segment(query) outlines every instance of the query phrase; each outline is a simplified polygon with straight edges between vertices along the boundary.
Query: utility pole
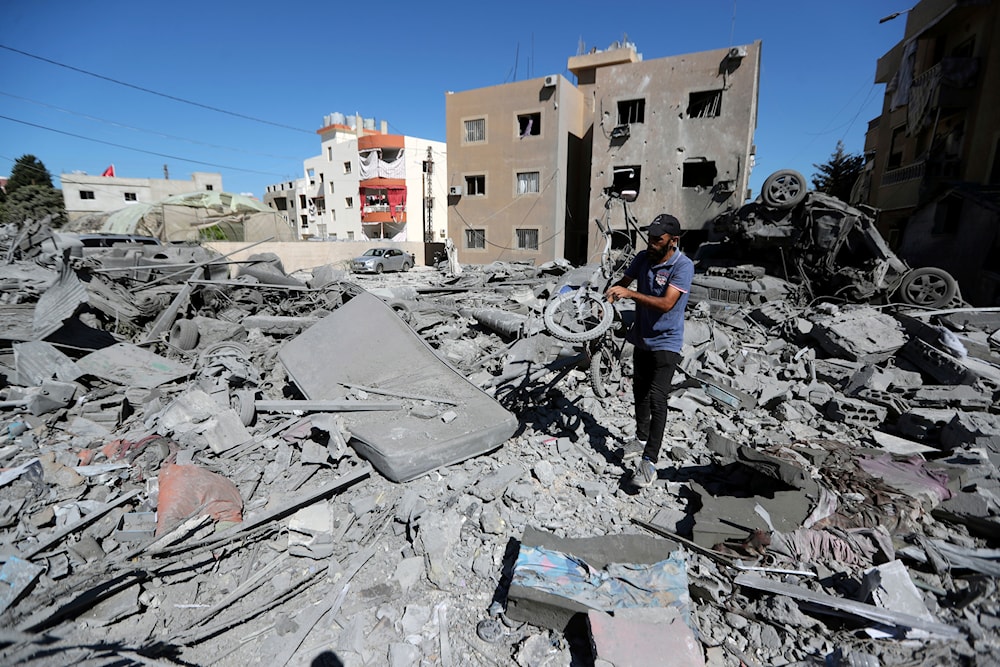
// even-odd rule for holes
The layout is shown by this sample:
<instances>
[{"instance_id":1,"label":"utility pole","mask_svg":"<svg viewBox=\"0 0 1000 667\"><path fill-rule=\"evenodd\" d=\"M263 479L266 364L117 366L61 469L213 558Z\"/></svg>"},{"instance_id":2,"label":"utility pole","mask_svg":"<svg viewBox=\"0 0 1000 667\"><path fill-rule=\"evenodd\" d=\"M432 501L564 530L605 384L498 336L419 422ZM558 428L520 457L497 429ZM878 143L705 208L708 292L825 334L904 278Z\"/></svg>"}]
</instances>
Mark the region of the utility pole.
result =
<instances>
[{"instance_id":1,"label":"utility pole","mask_svg":"<svg viewBox=\"0 0 1000 667\"><path fill-rule=\"evenodd\" d=\"M169 174L168 165L164 163L163 168L164 178L165 180L169 180Z\"/></svg>"},{"instance_id":2,"label":"utility pole","mask_svg":"<svg viewBox=\"0 0 1000 667\"><path fill-rule=\"evenodd\" d=\"M425 226L424 235L425 242L429 243L434 241L433 233L432 218L433 203L432 186L433 162L432 149L429 145L427 148L427 158L425 162L424 193Z\"/></svg>"}]
</instances>

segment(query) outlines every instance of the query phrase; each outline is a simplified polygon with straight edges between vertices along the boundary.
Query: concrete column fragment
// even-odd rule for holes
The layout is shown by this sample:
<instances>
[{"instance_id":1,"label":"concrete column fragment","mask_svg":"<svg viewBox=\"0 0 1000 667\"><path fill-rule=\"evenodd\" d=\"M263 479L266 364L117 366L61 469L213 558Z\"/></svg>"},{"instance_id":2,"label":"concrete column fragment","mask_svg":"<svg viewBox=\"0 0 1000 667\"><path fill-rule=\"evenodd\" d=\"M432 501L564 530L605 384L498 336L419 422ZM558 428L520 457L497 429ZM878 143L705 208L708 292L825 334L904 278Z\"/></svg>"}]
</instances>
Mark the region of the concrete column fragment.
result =
<instances>
[{"instance_id":1,"label":"concrete column fragment","mask_svg":"<svg viewBox=\"0 0 1000 667\"><path fill-rule=\"evenodd\" d=\"M830 319L816 321L812 334L823 348L832 355L866 363L878 363L888 359L907 342L903 329L893 317L871 308L859 308L854 310L846 311Z\"/></svg>"}]
</instances>

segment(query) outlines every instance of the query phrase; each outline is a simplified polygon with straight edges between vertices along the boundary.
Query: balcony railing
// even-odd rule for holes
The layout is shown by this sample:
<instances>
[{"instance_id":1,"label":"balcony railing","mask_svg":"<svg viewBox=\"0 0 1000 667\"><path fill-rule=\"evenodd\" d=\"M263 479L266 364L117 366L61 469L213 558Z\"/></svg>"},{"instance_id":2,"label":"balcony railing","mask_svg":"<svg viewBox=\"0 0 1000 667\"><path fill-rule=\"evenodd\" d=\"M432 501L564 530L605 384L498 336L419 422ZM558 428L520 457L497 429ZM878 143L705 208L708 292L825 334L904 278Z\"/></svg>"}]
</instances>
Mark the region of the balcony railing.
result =
<instances>
[{"instance_id":1,"label":"balcony railing","mask_svg":"<svg viewBox=\"0 0 1000 667\"><path fill-rule=\"evenodd\" d=\"M926 170L926 161L921 161L899 168L885 171L881 181L882 186L892 185L913 180L917 180L922 178Z\"/></svg>"},{"instance_id":2,"label":"balcony railing","mask_svg":"<svg viewBox=\"0 0 1000 667\"><path fill-rule=\"evenodd\" d=\"M387 204L375 204L373 205L365 205L364 210L367 213L381 212L385 213L392 212L392 206ZM395 205L395 213L401 213L406 211L405 205Z\"/></svg>"}]
</instances>

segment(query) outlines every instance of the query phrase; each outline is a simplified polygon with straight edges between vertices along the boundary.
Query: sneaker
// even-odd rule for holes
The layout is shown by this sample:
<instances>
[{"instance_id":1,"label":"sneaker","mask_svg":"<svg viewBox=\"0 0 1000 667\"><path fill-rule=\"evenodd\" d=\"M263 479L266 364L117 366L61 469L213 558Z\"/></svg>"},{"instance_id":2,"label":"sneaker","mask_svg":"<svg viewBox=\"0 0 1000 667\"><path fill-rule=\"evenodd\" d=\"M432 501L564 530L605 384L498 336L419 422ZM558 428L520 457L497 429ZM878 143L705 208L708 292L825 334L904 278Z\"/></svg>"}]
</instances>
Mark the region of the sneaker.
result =
<instances>
[{"instance_id":1,"label":"sneaker","mask_svg":"<svg viewBox=\"0 0 1000 667\"><path fill-rule=\"evenodd\" d=\"M633 474L633 483L639 487L648 487L659 477L655 465L649 459L644 458L639 461Z\"/></svg>"},{"instance_id":2,"label":"sneaker","mask_svg":"<svg viewBox=\"0 0 1000 667\"><path fill-rule=\"evenodd\" d=\"M622 460L627 461L640 457L644 451L646 443L637 439L633 439L624 445L623 449Z\"/></svg>"}]
</instances>

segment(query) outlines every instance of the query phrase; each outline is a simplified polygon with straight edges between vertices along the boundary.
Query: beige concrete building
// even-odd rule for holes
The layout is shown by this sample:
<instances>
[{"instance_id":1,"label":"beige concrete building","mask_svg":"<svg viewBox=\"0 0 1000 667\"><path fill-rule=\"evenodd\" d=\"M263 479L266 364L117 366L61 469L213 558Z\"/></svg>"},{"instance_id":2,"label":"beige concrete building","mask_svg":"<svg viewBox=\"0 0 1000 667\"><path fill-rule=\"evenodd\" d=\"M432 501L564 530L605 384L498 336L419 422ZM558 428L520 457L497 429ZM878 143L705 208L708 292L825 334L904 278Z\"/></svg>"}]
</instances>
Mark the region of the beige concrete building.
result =
<instances>
[{"instance_id":1,"label":"beige concrete building","mask_svg":"<svg viewBox=\"0 0 1000 667\"><path fill-rule=\"evenodd\" d=\"M446 183L447 154L445 143L389 133L384 120L376 130L374 119L350 118L336 112L325 117L323 127L317 131L321 140L321 153L304 161L304 178L267 187L264 200L267 205L282 212L295 223L301 239L346 240L443 241L447 230Z\"/></svg>"},{"instance_id":2,"label":"beige concrete building","mask_svg":"<svg viewBox=\"0 0 1000 667\"><path fill-rule=\"evenodd\" d=\"M569 58L568 68L577 78L576 85L557 75L446 95L446 114L449 163L449 233L459 249L460 262L485 263L498 260L544 262L563 257L577 264L594 260L603 242L593 221L604 213L606 190L635 190L637 199L629 206L643 224L664 210L677 215L687 229L701 231L718 213L738 207L745 201L754 148L761 50L760 41L749 45L644 61L632 43ZM614 227L625 226L620 206L611 221Z\"/></svg>"},{"instance_id":3,"label":"beige concrete building","mask_svg":"<svg viewBox=\"0 0 1000 667\"><path fill-rule=\"evenodd\" d=\"M113 212L134 204L143 203L154 203L170 196L200 191L223 191L221 173L193 172L189 180L132 178L92 175L81 172L60 174L63 197L69 221L74 221L86 215Z\"/></svg>"},{"instance_id":4,"label":"beige concrete building","mask_svg":"<svg viewBox=\"0 0 1000 667\"><path fill-rule=\"evenodd\" d=\"M586 235L586 170L578 166L589 163L586 136L587 108L582 93L561 75L550 76L446 95L446 136L449 158L448 184L449 234L459 250L460 262L485 263L500 260L542 263L565 256L567 246L580 245L581 234Z\"/></svg>"}]
</instances>

